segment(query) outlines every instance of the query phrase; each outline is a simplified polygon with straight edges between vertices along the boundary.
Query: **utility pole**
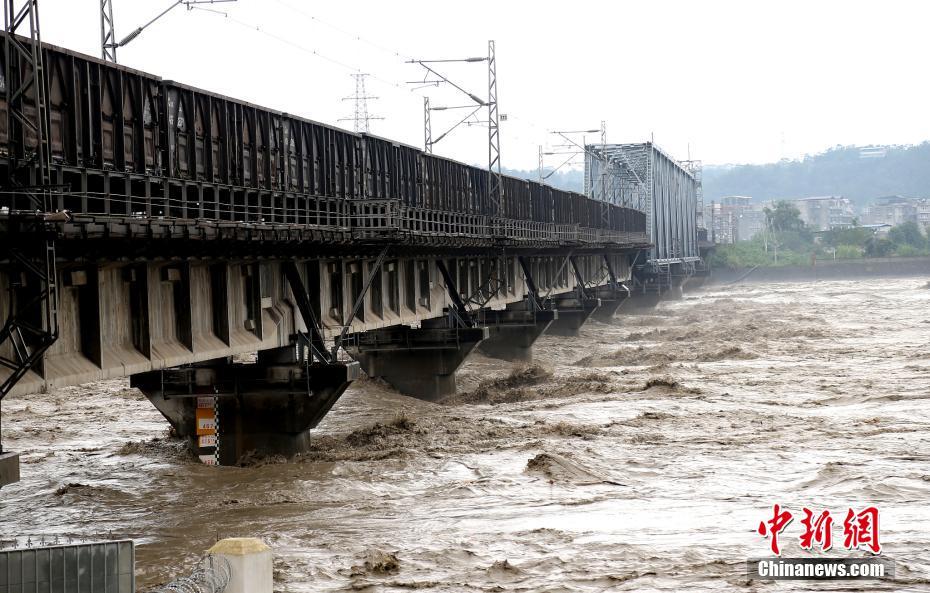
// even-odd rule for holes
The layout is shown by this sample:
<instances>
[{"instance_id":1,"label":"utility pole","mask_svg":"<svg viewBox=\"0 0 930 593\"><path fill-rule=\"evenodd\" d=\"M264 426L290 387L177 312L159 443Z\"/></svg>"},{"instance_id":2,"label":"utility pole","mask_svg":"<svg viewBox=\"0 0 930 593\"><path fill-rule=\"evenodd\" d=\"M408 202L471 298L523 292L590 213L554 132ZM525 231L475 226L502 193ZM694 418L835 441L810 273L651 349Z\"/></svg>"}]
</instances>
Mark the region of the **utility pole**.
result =
<instances>
[{"instance_id":1,"label":"utility pole","mask_svg":"<svg viewBox=\"0 0 930 593\"><path fill-rule=\"evenodd\" d=\"M460 59L448 59L428 60L416 59L408 60L407 63L417 64L424 68L426 72L423 80L409 81L408 84L423 86L438 86L443 83L451 86L470 99L473 104L453 106L431 106L428 99L424 99L424 150L431 154L434 146L462 124L471 125L487 125L489 130L488 141L488 195L492 214L496 214L499 210L503 195L503 190L500 155L500 121L505 121L507 116L499 114L497 87L495 41L489 40L487 57L472 57ZM488 96L487 101L466 89L435 69L431 64L442 63L473 63L476 62L488 62ZM466 115L444 132L434 138L431 127L431 111L458 110L469 110ZM474 116L484 107L488 108L488 116L486 121L478 121Z\"/></svg>"},{"instance_id":2,"label":"utility pole","mask_svg":"<svg viewBox=\"0 0 930 593\"><path fill-rule=\"evenodd\" d=\"M543 182L545 178L544 177L544 154L542 145L538 145L538 178L539 182Z\"/></svg>"},{"instance_id":3,"label":"utility pole","mask_svg":"<svg viewBox=\"0 0 930 593\"><path fill-rule=\"evenodd\" d=\"M104 61L117 63L116 49L117 45L115 34L115 28L113 18L112 0L100 0L101 10L101 56Z\"/></svg>"},{"instance_id":4,"label":"utility pole","mask_svg":"<svg viewBox=\"0 0 930 593\"><path fill-rule=\"evenodd\" d=\"M488 99L489 153L489 187L488 196L494 206L493 213L499 212L503 199L503 190L500 155L499 116L497 90L495 46L494 40L488 40L488 78L489 82Z\"/></svg>"},{"instance_id":5,"label":"utility pole","mask_svg":"<svg viewBox=\"0 0 930 593\"><path fill-rule=\"evenodd\" d=\"M578 156L589 153L584 134L601 132L601 129L590 129L588 130L573 130L551 131L548 133L559 136L567 143L558 147L569 149L566 151L556 151L544 153L548 155L568 155L568 158L546 175L544 179L548 178L563 167L567 165ZM586 195L593 190L588 178L588 172L586 169L584 177L584 191ZM568 136L578 134L582 134L582 139L580 143Z\"/></svg>"},{"instance_id":6,"label":"utility pole","mask_svg":"<svg viewBox=\"0 0 930 593\"><path fill-rule=\"evenodd\" d=\"M601 177L601 200L605 202L609 202L611 198L608 194L608 171L609 163L605 157L602 161L601 168L602 168ZM600 152L603 154L606 150L607 141L606 140L606 120L601 120L600 125Z\"/></svg>"},{"instance_id":7,"label":"utility pole","mask_svg":"<svg viewBox=\"0 0 930 593\"><path fill-rule=\"evenodd\" d=\"M142 33L147 28L179 5L185 5L189 11L202 4L210 4L234 2L238 0L175 0L171 5L145 24L138 27L120 41L116 42L112 5L112 0L100 0L101 26L101 55L104 60L116 63L116 49L125 46Z\"/></svg>"},{"instance_id":8,"label":"utility pole","mask_svg":"<svg viewBox=\"0 0 930 593\"><path fill-rule=\"evenodd\" d=\"M433 152L433 145L431 123L431 116L430 101L428 96L424 96L424 151L430 154Z\"/></svg>"},{"instance_id":9,"label":"utility pole","mask_svg":"<svg viewBox=\"0 0 930 593\"><path fill-rule=\"evenodd\" d=\"M351 100L354 101L354 116L350 118L342 118L337 121L354 121L354 131L357 133L370 133L370 120L374 119L383 120L383 117L369 115L367 99L378 99L378 97L370 96L366 95L365 82L365 78L369 75L365 73L355 73L350 75L355 79L355 95L352 97L344 97L343 101Z\"/></svg>"}]
</instances>

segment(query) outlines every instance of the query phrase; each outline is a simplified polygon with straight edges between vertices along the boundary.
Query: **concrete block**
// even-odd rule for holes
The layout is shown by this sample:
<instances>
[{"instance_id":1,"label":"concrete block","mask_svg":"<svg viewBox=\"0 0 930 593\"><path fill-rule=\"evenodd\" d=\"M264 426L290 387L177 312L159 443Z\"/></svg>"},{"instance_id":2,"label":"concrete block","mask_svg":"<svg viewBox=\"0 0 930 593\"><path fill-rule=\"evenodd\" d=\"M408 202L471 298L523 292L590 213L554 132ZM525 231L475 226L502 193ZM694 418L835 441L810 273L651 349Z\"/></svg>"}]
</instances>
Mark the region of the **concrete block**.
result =
<instances>
[{"instance_id":1,"label":"concrete block","mask_svg":"<svg viewBox=\"0 0 930 593\"><path fill-rule=\"evenodd\" d=\"M223 593L273 593L273 562L271 549L260 540L255 538L226 538L217 543L207 551L219 559L225 559L229 564L231 574L229 583Z\"/></svg>"}]
</instances>

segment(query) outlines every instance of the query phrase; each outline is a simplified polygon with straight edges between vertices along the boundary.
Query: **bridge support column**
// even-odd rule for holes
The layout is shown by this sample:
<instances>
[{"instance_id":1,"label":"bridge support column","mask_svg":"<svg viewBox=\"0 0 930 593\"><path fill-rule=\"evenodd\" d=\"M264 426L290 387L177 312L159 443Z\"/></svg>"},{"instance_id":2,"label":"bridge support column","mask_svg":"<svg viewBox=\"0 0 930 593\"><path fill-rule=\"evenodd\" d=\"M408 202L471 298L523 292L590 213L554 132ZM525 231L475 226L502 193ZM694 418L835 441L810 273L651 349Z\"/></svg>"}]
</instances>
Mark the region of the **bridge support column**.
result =
<instances>
[{"instance_id":1,"label":"bridge support column","mask_svg":"<svg viewBox=\"0 0 930 593\"><path fill-rule=\"evenodd\" d=\"M655 268L642 267L634 270L632 280L632 288L630 292L630 300L628 308L631 312L649 310L654 309L666 294L672 289L672 279L667 265Z\"/></svg>"},{"instance_id":2,"label":"bridge support column","mask_svg":"<svg viewBox=\"0 0 930 593\"><path fill-rule=\"evenodd\" d=\"M662 292L649 290L650 291L634 290L631 293L628 305L626 306L625 310L631 312L643 312L656 308L659 303L662 299Z\"/></svg>"},{"instance_id":3,"label":"bridge support column","mask_svg":"<svg viewBox=\"0 0 930 593\"><path fill-rule=\"evenodd\" d=\"M670 285L667 292L664 295L665 298L671 300L678 300L683 298L684 287L687 285L693 273L693 265L689 263L680 263L670 266L671 270Z\"/></svg>"},{"instance_id":4,"label":"bridge support column","mask_svg":"<svg viewBox=\"0 0 930 593\"><path fill-rule=\"evenodd\" d=\"M12 452L0 452L0 487L14 483L19 481L20 477L20 465L19 454Z\"/></svg>"},{"instance_id":5,"label":"bridge support column","mask_svg":"<svg viewBox=\"0 0 930 593\"><path fill-rule=\"evenodd\" d=\"M131 385L139 388L168 420L178 435L190 439L195 450L207 462L212 454L220 465L236 465L246 453L293 455L307 450L310 438L309 431L317 425L360 372L357 363L307 363L296 360L295 347L260 352L255 364L232 363L225 359L198 364L190 367L153 371L131 376ZM215 422L216 432L211 431Z\"/></svg>"},{"instance_id":6,"label":"bridge support column","mask_svg":"<svg viewBox=\"0 0 930 593\"><path fill-rule=\"evenodd\" d=\"M482 321L489 329L489 337L480 343L479 349L488 356L509 361L524 362L532 362L532 347L535 342L558 317L558 312L553 310L532 311L525 308L521 310L509 309L498 311L484 311Z\"/></svg>"},{"instance_id":7,"label":"bridge support column","mask_svg":"<svg viewBox=\"0 0 930 593\"><path fill-rule=\"evenodd\" d=\"M381 378L406 395L433 402L456 392L455 372L480 342L489 337L488 327L462 328L426 328L414 329L407 326L396 326L357 334L349 337L347 350L369 376Z\"/></svg>"},{"instance_id":8,"label":"bridge support column","mask_svg":"<svg viewBox=\"0 0 930 593\"><path fill-rule=\"evenodd\" d=\"M628 288L621 284L616 287L606 286L598 289L597 294L601 302L600 306L594 310L592 317L600 321L609 321L620 307L630 296L630 292Z\"/></svg>"},{"instance_id":9,"label":"bridge support column","mask_svg":"<svg viewBox=\"0 0 930 593\"><path fill-rule=\"evenodd\" d=\"M551 335L568 336L574 336L578 335L580 328L601 304L601 300L597 298L571 296L562 298L554 297L553 302L558 313L558 318L553 321L546 332Z\"/></svg>"}]
</instances>

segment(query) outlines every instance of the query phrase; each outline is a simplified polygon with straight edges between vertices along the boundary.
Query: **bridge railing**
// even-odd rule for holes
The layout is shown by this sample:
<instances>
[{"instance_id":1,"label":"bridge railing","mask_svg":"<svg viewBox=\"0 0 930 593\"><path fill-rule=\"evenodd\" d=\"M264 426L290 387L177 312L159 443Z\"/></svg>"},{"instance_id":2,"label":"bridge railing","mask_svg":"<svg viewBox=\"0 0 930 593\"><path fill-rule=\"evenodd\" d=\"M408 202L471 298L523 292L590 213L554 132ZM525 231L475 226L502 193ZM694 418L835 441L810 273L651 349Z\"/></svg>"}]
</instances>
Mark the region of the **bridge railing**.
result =
<instances>
[{"instance_id":1,"label":"bridge railing","mask_svg":"<svg viewBox=\"0 0 930 593\"><path fill-rule=\"evenodd\" d=\"M402 213L403 230L420 236L444 236L478 238L487 238L490 234L489 217L482 215L432 210L420 208L404 207Z\"/></svg>"},{"instance_id":2,"label":"bridge railing","mask_svg":"<svg viewBox=\"0 0 930 593\"><path fill-rule=\"evenodd\" d=\"M195 195L171 192L155 195L153 185L139 184L127 185L122 192L69 191L65 188L52 190L50 197L53 208L60 211L67 210L79 225L81 221L105 222L110 221L143 224L147 221L206 221L218 223L304 226L348 230L351 223L349 206L344 199L300 194L284 193L271 200L264 200L243 188L225 188L221 193L204 191ZM21 212L27 209L25 193L8 190L0 193L0 215Z\"/></svg>"},{"instance_id":3,"label":"bridge railing","mask_svg":"<svg viewBox=\"0 0 930 593\"><path fill-rule=\"evenodd\" d=\"M360 239L389 239L400 235L426 237L439 237L513 241L519 243L592 244L614 243L619 244L646 243L645 233L641 233L584 227L579 224L557 224L533 221L436 210L406 206L398 200L353 200L352 205L351 221L354 237Z\"/></svg>"}]
</instances>

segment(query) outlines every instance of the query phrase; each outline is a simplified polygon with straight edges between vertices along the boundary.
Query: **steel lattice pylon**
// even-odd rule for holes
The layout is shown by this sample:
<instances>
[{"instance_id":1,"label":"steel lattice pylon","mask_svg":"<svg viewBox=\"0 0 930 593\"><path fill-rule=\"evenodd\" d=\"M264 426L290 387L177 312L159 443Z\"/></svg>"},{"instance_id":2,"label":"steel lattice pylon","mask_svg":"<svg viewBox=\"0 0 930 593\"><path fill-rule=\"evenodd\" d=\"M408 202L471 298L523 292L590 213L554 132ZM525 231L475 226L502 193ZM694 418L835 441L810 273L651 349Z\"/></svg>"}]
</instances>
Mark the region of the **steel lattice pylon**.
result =
<instances>
[{"instance_id":1,"label":"steel lattice pylon","mask_svg":"<svg viewBox=\"0 0 930 593\"><path fill-rule=\"evenodd\" d=\"M488 198L493 214L497 214L503 201L503 189L500 156L499 111L498 106L495 47L495 40L489 40L488 51L488 67L489 79L488 102L489 152L489 165Z\"/></svg>"},{"instance_id":2,"label":"steel lattice pylon","mask_svg":"<svg viewBox=\"0 0 930 593\"><path fill-rule=\"evenodd\" d=\"M365 78L369 75L366 73L354 73L350 75L354 78L355 84L355 94L350 97L344 97L343 101L354 101L354 113L353 117L340 119L337 121L352 121L355 133L370 133L370 120L380 120L385 118L370 115L368 111L368 99L379 99L376 97L367 95L366 91Z\"/></svg>"},{"instance_id":3,"label":"steel lattice pylon","mask_svg":"<svg viewBox=\"0 0 930 593\"><path fill-rule=\"evenodd\" d=\"M103 60L115 63L117 62L117 57L116 52L118 43L115 34L115 29L113 17L112 0L100 0L101 10L101 56Z\"/></svg>"},{"instance_id":4,"label":"steel lattice pylon","mask_svg":"<svg viewBox=\"0 0 930 593\"><path fill-rule=\"evenodd\" d=\"M57 293L54 237L47 229L45 216L52 211L46 81L43 63L39 25L38 0L9 0L4 3L6 39L4 50L4 72L9 109L9 161L7 186L0 200L0 211L5 210L7 230L5 238L8 243L6 263L10 272L9 309L0 334L0 364L10 372L0 383L1 400L29 370L43 373L43 354L58 338Z\"/></svg>"},{"instance_id":5,"label":"steel lattice pylon","mask_svg":"<svg viewBox=\"0 0 930 593\"><path fill-rule=\"evenodd\" d=\"M430 101L428 96L424 96L424 151L431 154L433 151L433 146L430 107Z\"/></svg>"}]
</instances>

